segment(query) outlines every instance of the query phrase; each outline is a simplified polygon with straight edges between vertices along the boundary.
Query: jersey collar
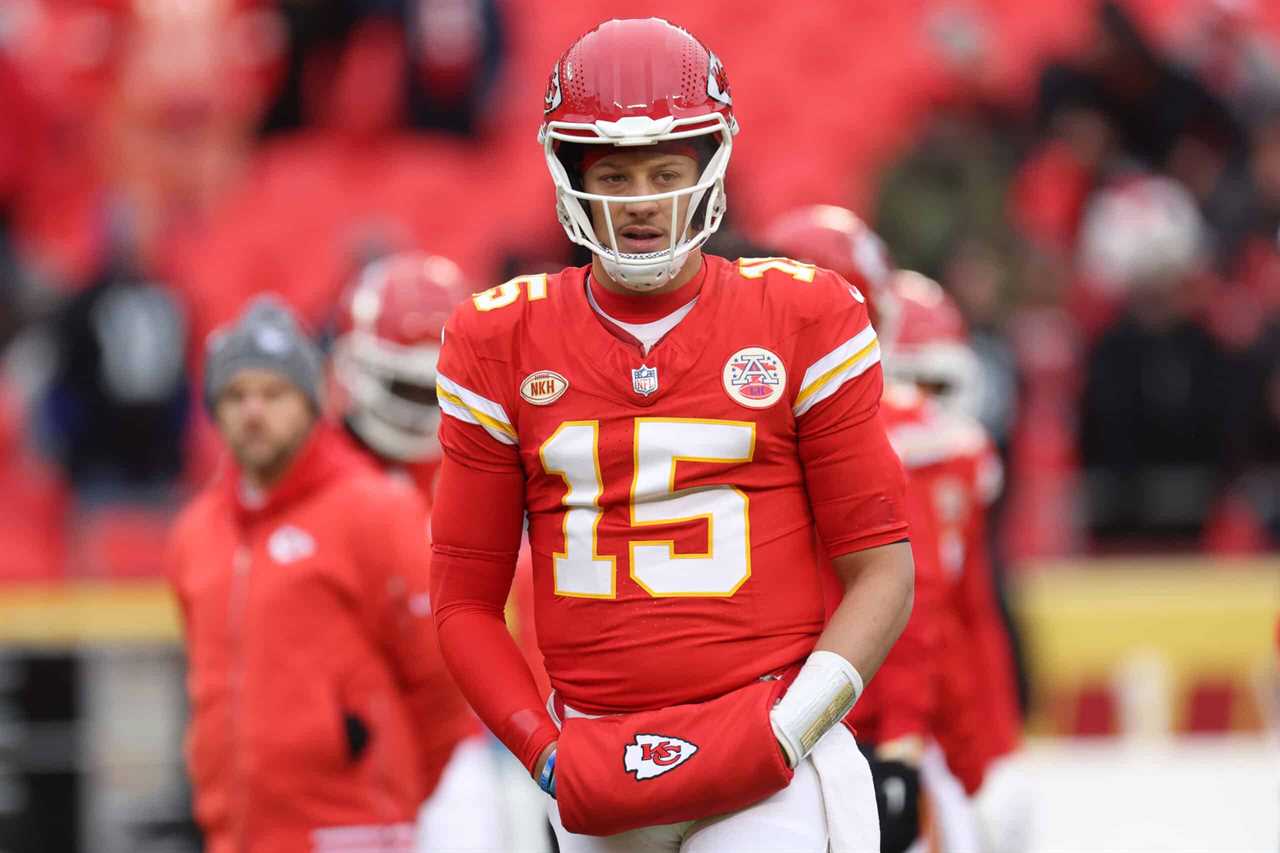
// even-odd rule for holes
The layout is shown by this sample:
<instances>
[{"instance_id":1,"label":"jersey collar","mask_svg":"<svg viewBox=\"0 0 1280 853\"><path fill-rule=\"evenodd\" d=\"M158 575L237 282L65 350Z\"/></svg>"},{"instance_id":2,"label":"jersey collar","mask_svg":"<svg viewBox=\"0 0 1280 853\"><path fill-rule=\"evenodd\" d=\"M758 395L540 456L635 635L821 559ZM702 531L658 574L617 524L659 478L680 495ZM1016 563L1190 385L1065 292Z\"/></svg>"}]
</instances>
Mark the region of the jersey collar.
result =
<instances>
[{"instance_id":1,"label":"jersey collar","mask_svg":"<svg viewBox=\"0 0 1280 853\"><path fill-rule=\"evenodd\" d=\"M627 323L642 324L656 321L668 316L686 305L698 296L706 279L708 264L703 256L698 272L690 280L676 290L660 294L640 294L620 293L604 288L589 271L588 286L596 303L607 316Z\"/></svg>"}]
</instances>

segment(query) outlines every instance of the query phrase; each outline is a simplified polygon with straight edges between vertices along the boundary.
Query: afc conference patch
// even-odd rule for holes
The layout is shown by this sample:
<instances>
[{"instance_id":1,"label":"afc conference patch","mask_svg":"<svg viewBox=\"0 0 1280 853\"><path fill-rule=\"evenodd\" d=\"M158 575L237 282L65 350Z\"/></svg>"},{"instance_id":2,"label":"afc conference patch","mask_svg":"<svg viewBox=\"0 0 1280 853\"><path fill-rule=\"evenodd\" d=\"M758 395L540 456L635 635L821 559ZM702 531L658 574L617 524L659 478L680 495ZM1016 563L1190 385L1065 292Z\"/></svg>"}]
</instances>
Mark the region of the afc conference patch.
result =
<instances>
[{"instance_id":1,"label":"afc conference patch","mask_svg":"<svg viewBox=\"0 0 1280 853\"><path fill-rule=\"evenodd\" d=\"M780 357L766 348L753 346L741 349L730 356L723 369L723 381L725 390L731 398L743 406L760 409L772 406L782 398L786 385L786 369Z\"/></svg>"}]
</instances>

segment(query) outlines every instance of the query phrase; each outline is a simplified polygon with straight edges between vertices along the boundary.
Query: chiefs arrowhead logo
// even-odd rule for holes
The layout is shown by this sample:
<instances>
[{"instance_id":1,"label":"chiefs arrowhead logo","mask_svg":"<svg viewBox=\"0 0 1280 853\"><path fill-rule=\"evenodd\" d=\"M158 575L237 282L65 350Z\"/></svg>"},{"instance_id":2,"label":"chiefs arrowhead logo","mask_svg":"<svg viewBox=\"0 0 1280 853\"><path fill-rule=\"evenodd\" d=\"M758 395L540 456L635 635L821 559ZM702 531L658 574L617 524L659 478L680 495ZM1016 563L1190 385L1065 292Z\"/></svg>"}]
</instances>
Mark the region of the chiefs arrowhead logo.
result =
<instances>
[{"instance_id":1,"label":"chiefs arrowhead logo","mask_svg":"<svg viewBox=\"0 0 1280 853\"><path fill-rule=\"evenodd\" d=\"M698 746L688 741L670 736L655 734L636 734L633 743L625 745L624 758L624 767L627 773L634 773L637 781L641 781L659 776L676 768L691 758L698 751Z\"/></svg>"},{"instance_id":2,"label":"chiefs arrowhead logo","mask_svg":"<svg viewBox=\"0 0 1280 853\"><path fill-rule=\"evenodd\" d=\"M560 64L557 60L556 64L553 68L544 97L544 114L549 114L558 108L562 102L562 95L560 79ZM572 67L567 66L567 74Z\"/></svg>"}]
</instances>

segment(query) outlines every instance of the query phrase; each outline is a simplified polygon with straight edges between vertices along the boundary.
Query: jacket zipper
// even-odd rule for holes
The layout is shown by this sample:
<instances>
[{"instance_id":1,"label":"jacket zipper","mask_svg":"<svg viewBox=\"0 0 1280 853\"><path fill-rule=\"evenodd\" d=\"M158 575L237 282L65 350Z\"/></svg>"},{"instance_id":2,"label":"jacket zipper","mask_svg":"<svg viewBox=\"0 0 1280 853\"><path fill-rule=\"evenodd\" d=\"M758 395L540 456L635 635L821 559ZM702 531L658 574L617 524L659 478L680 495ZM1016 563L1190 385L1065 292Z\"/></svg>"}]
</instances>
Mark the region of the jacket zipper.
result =
<instances>
[{"instance_id":1,"label":"jacket zipper","mask_svg":"<svg viewBox=\"0 0 1280 853\"><path fill-rule=\"evenodd\" d=\"M244 629L247 590L252 557L250 549L243 541L237 545L232 562L232 579L229 606L232 705L231 714L231 746L233 758L233 810L232 821L236 847L243 853L248 853L247 834L247 789L245 777L242 715L245 672Z\"/></svg>"}]
</instances>

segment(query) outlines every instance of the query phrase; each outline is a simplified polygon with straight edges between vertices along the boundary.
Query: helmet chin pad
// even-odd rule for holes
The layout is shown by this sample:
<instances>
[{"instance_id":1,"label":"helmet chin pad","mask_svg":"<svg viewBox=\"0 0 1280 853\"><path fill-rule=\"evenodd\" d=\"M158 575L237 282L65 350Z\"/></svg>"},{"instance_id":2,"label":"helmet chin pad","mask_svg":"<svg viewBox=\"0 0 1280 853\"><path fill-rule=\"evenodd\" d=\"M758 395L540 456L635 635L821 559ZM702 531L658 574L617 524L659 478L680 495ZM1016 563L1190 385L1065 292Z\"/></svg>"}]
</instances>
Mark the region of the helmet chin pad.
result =
<instances>
[{"instance_id":1,"label":"helmet chin pad","mask_svg":"<svg viewBox=\"0 0 1280 853\"><path fill-rule=\"evenodd\" d=\"M348 414L348 421L351 427L362 440L382 458L407 464L429 461L439 457L441 451L435 428L411 429L382 418L376 412L361 408L357 408Z\"/></svg>"},{"instance_id":2,"label":"helmet chin pad","mask_svg":"<svg viewBox=\"0 0 1280 853\"><path fill-rule=\"evenodd\" d=\"M667 251L642 255L620 254L600 254L599 256L606 273L612 281L625 288L637 292L650 292L663 287L679 275L689 257L691 249L677 254L673 259Z\"/></svg>"}]
</instances>

